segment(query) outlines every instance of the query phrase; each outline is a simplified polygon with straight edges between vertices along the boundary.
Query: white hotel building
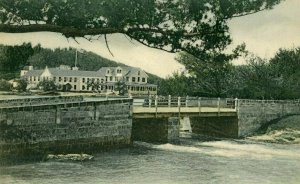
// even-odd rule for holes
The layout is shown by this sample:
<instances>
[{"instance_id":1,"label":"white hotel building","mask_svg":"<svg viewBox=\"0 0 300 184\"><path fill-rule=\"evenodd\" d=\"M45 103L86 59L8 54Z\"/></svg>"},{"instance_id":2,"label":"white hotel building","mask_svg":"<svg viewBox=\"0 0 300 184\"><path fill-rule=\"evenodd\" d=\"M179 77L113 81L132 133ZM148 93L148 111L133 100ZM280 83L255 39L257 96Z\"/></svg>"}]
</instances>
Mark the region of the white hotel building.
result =
<instances>
[{"instance_id":1,"label":"white hotel building","mask_svg":"<svg viewBox=\"0 0 300 184\"><path fill-rule=\"evenodd\" d=\"M71 68L65 65L61 65L60 67L56 68L46 68L42 70L34 70L32 66L30 66L25 69L21 71L21 77L28 81L28 88L31 89L37 88L38 82L45 80L53 80L60 90L79 91L96 91L106 93L118 93L116 85L119 81L123 81L126 85L128 94L135 95L157 95L157 85L152 84L148 84L148 75L142 69L133 67L105 67L101 68L97 71L82 71L75 67ZM90 85L92 82L98 84L96 89Z\"/></svg>"}]
</instances>

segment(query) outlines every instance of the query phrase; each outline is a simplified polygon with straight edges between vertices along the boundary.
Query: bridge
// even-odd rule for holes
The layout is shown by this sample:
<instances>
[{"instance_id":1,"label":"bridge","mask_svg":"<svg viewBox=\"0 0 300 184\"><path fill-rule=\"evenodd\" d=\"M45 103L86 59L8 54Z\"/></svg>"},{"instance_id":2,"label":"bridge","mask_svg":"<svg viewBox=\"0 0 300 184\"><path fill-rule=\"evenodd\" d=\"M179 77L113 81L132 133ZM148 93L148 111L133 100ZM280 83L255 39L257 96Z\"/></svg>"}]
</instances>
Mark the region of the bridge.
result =
<instances>
[{"instance_id":1,"label":"bridge","mask_svg":"<svg viewBox=\"0 0 300 184\"><path fill-rule=\"evenodd\" d=\"M147 98L138 98L134 99L133 114L133 136L134 140L161 142L166 142L174 140L179 137L179 128L183 126L184 123L188 123L193 133L211 136L235 138L242 137L253 134L256 131L262 126L271 121L288 115L299 114L300 112L300 104L299 100L258 100L244 99L222 98L188 97L156 96Z\"/></svg>"},{"instance_id":2,"label":"bridge","mask_svg":"<svg viewBox=\"0 0 300 184\"><path fill-rule=\"evenodd\" d=\"M278 100L257 100L222 98L155 96L139 98L137 97L132 99L116 97L106 98L101 97L85 98L78 96L73 97L55 97L12 99L0 100L0 152L4 150L5 154L10 152L6 150L16 150L26 148L26 152L37 148L41 148L53 152L64 152L80 150L96 150L101 148L118 147L129 145L135 140L150 142L170 142L178 139L180 128L183 122L188 122L193 133L221 137L230 137L235 138L247 136L252 134L262 126L271 121L286 116L300 113L300 104L299 100L284 101Z\"/></svg>"},{"instance_id":3,"label":"bridge","mask_svg":"<svg viewBox=\"0 0 300 184\"><path fill-rule=\"evenodd\" d=\"M237 137L236 123L237 121L237 99L223 98L225 99L217 98L190 97L154 96L146 98L135 98L133 106L133 140L136 140L150 142L168 142L173 141L179 138L180 127L182 127L184 123L188 123L194 133L206 134L214 136L233 137Z\"/></svg>"},{"instance_id":4,"label":"bridge","mask_svg":"<svg viewBox=\"0 0 300 184\"><path fill-rule=\"evenodd\" d=\"M236 115L236 108L237 99L223 98L225 99L217 98L186 97L178 97L166 96L168 97L160 96L153 96L146 98L138 98L134 99L133 114L133 118L151 118L170 117L201 116L229 116Z\"/></svg>"}]
</instances>

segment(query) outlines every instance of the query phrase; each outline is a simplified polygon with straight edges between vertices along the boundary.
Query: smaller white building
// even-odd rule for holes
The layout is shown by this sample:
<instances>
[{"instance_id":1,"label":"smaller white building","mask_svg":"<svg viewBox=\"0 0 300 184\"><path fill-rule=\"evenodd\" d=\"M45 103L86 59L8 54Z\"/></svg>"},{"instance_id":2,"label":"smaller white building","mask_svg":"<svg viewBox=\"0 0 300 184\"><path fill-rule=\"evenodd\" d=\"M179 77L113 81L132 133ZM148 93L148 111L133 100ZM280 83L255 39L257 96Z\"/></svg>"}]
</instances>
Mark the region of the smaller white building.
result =
<instances>
[{"instance_id":1,"label":"smaller white building","mask_svg":"<svg viewBox=\"0 0 300 184\"><path fill-rule=\"evenodd\" d=\"M120 82L126 87L129 94L134 95L157 95L157 85L152 84L148 84L148 75L142 69L133 67L105 67L101 68L97 71L82 71L74 67L72 68L66 65L62 65L57 68L50 68L46 67L42 70L34 70L32 66L25 68L21 72L21 77L28 81L28 88L31 89L37 88L40 81L47 80L52 80L57 85L59 90L70 91L96 91L106 93L118 93L118 88L120 88Z\"/></svg>"}]
</instances>

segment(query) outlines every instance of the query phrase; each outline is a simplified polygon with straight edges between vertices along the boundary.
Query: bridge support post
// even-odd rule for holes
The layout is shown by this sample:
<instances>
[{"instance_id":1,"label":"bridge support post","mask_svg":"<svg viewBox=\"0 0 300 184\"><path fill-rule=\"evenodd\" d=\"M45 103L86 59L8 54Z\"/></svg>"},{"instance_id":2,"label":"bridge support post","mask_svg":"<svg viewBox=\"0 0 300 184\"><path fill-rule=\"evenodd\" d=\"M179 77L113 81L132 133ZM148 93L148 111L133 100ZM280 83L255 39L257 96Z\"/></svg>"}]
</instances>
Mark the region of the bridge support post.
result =
<instances>
[{"instance_id":1,"label":"bridge support post","mask_svg":"<svg viewBox=\"0 0 300 184\"><path fill-rule=\"evenodd\" d=\"M180 113L181 101L181 97L178 97L178 116L180 119Z\"/></svg>"},{"instance_id":2,"label":"bridge support post","mask_svg":"<svg viewBox=\"0 0 300 184\"><path fill-rule=\"evenodd\" d=\"M168 107L171 107L171 95L169 95L168 98Z\"/></svg>"},{"instance_id":3,"label":"bridge support post","mask_svg":"<svg viewBox=\"0 0 300 184\"><path fill-rule=\"evenodd\" d=\"M201 97L199 97L198 99L198 103L199 113L199 117L201 113Z\"/></svg>"},{"instance_id":4,"label":"bridge support post","mask_svg":"<svg viewBox=\"0 0 300 184\"><path fill-rule=\"evenodd\" d=\"M238 98L235 98L234 104L234 108L237 113L238 111Z\"/></svg>"},{"instance_id":5,"label":"bridge support post","mask_svg":"<svg viewBox=\"0 0 300 184\"><path fill-rule=\"evenodd\" d=\"M220 116L220 97L218 97L217 105L218 111L218 116Z\"/></svg>"},{"instance_id":6,"label":"bridge support post","mask_svg":"<svg viewBox=\"0 0 300 184\"><path fill-rule=\"evenodd\" d=\"M56 104L55 111L55 122L56 124L60 124L61 122L61 110L59 106L57 105Z\"/></svg>"},{"instance_id":7,"label":"bridge support post","mask_svg":"<svg viewBox=\"0 0 300 184\"><path fill-rule=\"evenodd\" d=\"M180 118L176 117L163 117L161 118L133 118L132 123L132 140L135 141L140 141L154 143L163 143L174 142L178 140L179 136Z\"/></svg>"},{"instance_id":8,"label":"bridge support post","mask_svg":"<svg viewBox=\"0 0 300 184\"><path fill-rule=\"evenodd\" d=\"M185 107L188 107L188 96L186 96Z\"/></svg>"},{"instance_id":9,"label":"bridge support post","mask_svg":"<svg viewBox=\"0 0 300 184\"><path fill-rule=\"evenodd\" d=\"M156 94L155 99L155 110L156 108L155 113L156 118L157 117L158 103L158 96Z\"/></svg>"}]
</instances>

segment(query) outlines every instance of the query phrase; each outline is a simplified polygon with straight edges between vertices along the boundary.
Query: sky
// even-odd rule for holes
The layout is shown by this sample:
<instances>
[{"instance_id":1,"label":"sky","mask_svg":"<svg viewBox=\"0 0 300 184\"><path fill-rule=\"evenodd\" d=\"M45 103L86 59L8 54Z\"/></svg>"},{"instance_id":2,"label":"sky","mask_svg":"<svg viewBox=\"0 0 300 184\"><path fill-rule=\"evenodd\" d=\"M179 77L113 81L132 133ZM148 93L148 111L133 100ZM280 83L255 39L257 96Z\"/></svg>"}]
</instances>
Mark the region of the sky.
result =
<instances>
[{"instance_id":1,"label":"sky","mask_svg":"<svg viewBox=\"0 0 300 184\"><path fill-rule=\"evenodd\" d=\"M185 68L175 60L176 54L169 53L156 49L149 48L127 38L120 34L108 35L108 43L113 56L109 52L105 44L104 38L90 42L82 38L78 38L77 42L71 39L67 39L60 34L47 32L39 32L37 33L24 33L18 34L0 33L0 44L6 44L10 45L21 44L24 42L30 42L34 45L40 43L44 48L69 47L81 48L85 50L94 52L106 58L132 66L139 67L146 71L162 77L170 76L174 71L181 71ZM230 48L244 42L249 51L263 58L272 58L279 48L291 48L300 46L300 0L287 0L270 10L261 12L255 14L233 19L229 22L230 32L234 42ZM236 64L243 64L246 62L242 59L233 62Z\"/></svg>"}]
</instances>

